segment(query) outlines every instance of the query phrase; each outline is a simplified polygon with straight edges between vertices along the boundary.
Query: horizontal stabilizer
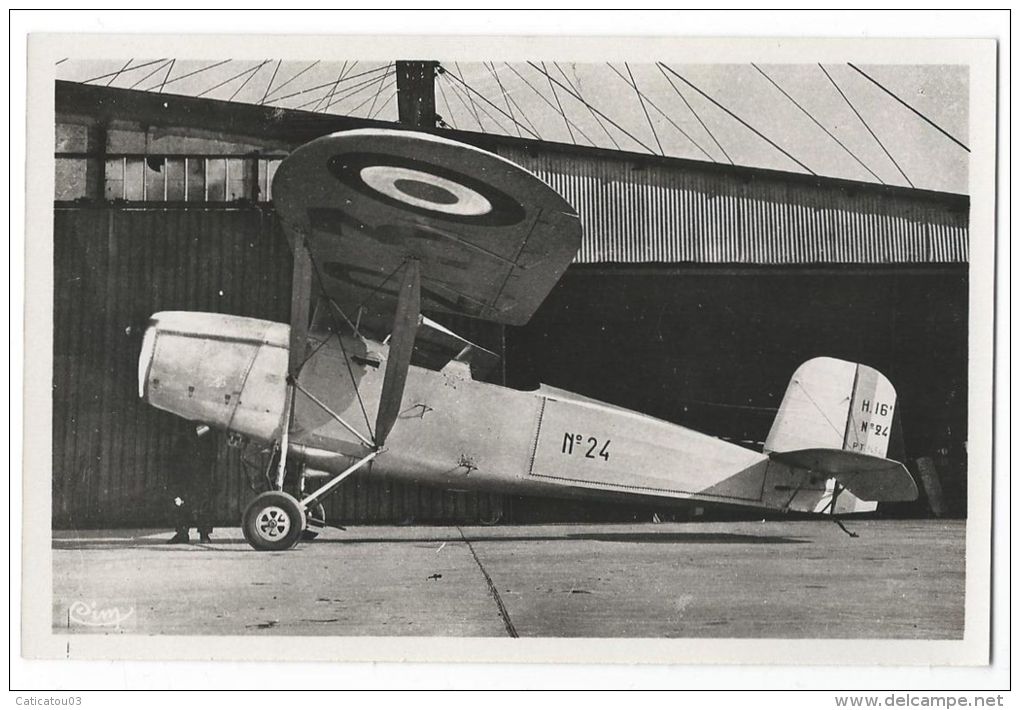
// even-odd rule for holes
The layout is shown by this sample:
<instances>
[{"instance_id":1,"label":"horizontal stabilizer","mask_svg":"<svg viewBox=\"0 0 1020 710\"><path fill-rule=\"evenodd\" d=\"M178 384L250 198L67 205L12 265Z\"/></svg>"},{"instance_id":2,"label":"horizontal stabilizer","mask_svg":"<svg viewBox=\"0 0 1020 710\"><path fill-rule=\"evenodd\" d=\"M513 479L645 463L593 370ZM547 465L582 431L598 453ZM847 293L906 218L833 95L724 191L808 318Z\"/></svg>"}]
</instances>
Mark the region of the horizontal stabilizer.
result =
<instances>
[{"instance_id":1,"label":"horizontal stabilizer","mask_svg":"<svg viewBox=\"0 0 1020 710\"><path fill-rule=\"evenodd\" d=\"M901 463L892 460L856 452L825 448L814 448L771 453L769 458L793 468L811 471L834 479L857 497L865 501L888 502L914 501L919 493L911 475Z\"/></svg>"}]
</instances>

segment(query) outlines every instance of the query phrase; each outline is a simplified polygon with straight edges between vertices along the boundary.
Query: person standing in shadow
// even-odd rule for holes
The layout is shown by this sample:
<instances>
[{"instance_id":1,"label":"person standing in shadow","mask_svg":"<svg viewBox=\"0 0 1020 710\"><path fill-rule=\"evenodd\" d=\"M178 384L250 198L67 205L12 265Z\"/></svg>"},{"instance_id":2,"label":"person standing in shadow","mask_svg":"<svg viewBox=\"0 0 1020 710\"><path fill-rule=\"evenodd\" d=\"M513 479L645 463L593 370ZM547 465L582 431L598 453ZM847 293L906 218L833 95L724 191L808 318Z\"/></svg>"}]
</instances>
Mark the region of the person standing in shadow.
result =
<instances>
[{"instance_id":1,"label":"person standing in shadow","mask_svg":"<svg viewBox=\"0 0 1020 710\"><path fill-rule=\"evenodd\" d=\"M217 455L217 445L216 438L207 425L189 422L187 429L179 434L173 445L170 466L169 492L173 500L176 534L169 540L169 544L190 543L190 528L196 527L201 543L211 543L212 523L212 505L215 494L214 481L214 472Z\"/></svg>"}]
</instances>

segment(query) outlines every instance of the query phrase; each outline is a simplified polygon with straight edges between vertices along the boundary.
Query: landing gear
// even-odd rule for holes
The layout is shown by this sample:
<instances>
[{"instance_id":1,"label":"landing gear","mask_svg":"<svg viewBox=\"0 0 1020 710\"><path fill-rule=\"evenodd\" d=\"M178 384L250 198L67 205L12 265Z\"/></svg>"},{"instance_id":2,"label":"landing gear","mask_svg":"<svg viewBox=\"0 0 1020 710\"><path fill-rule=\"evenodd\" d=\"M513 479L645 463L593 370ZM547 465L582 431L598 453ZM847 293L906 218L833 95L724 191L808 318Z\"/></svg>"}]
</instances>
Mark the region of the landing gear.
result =
<instances>
[{"instance_id":1,"label":"landing gear","mask_svg":"<svg viewBox=\"0 0 1020 710\"><path fill-rule=\"evenodd\" d=\"M306 527L306 517L302 505L290 494L280 491L269 491L257 496L248 506L243 514L242 528L245 538L254 549L261 551L281 551L290 549L296 545Z\"/></svg>"},{"instance_id":2,"label":"landing gear","mask_svg":"<svg viewBox=\"0 0 1020 710\"><path fill-rule=\"evenodd\" d=\"M321 501L334 490L341 482L374 459L382 451L374 449L309 495L301 492L303 485L298 484L300 499L282 490L273 490L260 494L246 508L242 521L242 528L246 541L257 550L278 551L292 549L300 539L313 539L325 524L325 516Z\"/></svg>"},{"instance_id":3,"label":"landing gear","mask_svg":"<svg viewBox=\"0 0 1020 710\"><path fill-rule=\"evenodd\" d=\"M322 529L326 526L324 505L317 503L306 510L307 528L302 532L301 541L308 541L316 539Z\"/></svg>"}]
</instances>

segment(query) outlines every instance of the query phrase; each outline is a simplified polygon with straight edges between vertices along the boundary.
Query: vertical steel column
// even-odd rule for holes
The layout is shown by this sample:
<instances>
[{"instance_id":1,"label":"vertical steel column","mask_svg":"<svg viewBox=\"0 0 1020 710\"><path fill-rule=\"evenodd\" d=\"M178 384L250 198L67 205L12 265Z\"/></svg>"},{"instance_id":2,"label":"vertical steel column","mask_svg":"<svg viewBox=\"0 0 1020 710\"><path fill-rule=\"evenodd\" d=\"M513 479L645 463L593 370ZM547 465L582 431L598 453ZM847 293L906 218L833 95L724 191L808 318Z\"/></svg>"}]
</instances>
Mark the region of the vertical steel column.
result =
<instances>
[{"instance_id":1,"label":"vertical steel column","mask_svg":"<svg viewBox=\"0 0 1020 710\"><path fill-rule=\"evenodd\" d=\"M416 128L436 128L435 76L438 61L396 61L398 117L399 122Z\"/></svg>"}]
</instances>

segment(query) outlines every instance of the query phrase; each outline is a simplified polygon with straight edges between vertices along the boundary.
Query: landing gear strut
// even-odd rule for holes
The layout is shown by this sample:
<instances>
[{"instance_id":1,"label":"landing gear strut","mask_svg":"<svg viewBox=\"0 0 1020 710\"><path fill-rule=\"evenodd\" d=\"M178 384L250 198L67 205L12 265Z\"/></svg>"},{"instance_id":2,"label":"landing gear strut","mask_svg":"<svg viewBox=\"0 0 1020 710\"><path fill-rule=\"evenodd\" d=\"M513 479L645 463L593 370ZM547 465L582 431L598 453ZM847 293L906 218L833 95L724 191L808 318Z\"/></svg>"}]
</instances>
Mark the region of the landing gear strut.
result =
<instances>
[{"instance_id":1,"label":"landing gear strut","mask_svg":"<svg viewBox=\"0 0 1020 710\"><path fill-rule=\"evenodd\" d=\"M307 526L301 536L301 541L308 541L316 539L321 531L326 525L324 505L317 503L306 510L306 516Z\"/></svg>"}]
</instances>

